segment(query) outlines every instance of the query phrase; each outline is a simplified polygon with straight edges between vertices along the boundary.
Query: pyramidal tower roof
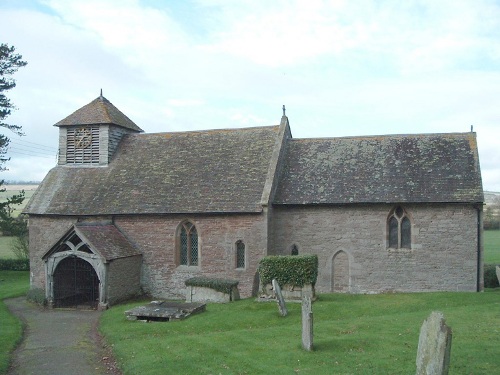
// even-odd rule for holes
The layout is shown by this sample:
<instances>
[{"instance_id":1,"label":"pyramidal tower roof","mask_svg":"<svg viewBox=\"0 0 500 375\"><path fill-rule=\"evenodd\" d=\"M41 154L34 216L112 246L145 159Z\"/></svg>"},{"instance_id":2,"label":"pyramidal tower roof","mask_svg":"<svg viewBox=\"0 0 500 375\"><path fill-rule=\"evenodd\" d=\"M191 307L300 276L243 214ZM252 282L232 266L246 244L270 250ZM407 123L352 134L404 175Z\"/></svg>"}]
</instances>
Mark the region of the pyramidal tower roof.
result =
<instances>
[{"instance_id":1,"label":"pyramidal tower roof","mask_svg":"<svg viewBox=\"0 0 500 375\"><path fill-rule=\"evenodd\" d=\"M102 91L100 96L88 104L77 110L69 116L58 122L54 126L88 125L103 124L112 124L116 125L139 132L143 132L143 130L139 127L108 100L102 96Z\"/></svg>"}]
</instances>

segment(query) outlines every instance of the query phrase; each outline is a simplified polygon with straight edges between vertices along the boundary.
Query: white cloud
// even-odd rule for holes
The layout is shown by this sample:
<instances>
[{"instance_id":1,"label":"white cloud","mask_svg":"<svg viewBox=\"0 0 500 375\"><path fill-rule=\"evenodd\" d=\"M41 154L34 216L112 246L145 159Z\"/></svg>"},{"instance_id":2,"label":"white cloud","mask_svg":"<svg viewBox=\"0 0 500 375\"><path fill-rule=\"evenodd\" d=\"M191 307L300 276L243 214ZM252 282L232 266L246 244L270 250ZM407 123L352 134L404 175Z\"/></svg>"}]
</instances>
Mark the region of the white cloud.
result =
<instances>
[{"instance_id":1,"label":"white cloud","mask_svg":"<svg viewBox=\"0 0 500 375\"><path fill-rule=\"evenodd\" d=\"M9 96L20 109L8 119L23 126L28 136L41 143L57 146L57 130L53 124L94 99L102 87L105 96L147 132L278 124L281 116L281 106L285 103L295 137L337 136L366 134L465 131L473 124L478 134L485 187L497 186L499 165L497 147L499 114L495 100L500 91L500 7L493 2L460 0L388 1L363 0L359 1L244 1L202 0L190 2L144 2L137 0L78 1L48 0L45 8L3 8L0 29L5 41L16 46L30 64L17 73L18 86Z\"/></svg>"}]
</instances>

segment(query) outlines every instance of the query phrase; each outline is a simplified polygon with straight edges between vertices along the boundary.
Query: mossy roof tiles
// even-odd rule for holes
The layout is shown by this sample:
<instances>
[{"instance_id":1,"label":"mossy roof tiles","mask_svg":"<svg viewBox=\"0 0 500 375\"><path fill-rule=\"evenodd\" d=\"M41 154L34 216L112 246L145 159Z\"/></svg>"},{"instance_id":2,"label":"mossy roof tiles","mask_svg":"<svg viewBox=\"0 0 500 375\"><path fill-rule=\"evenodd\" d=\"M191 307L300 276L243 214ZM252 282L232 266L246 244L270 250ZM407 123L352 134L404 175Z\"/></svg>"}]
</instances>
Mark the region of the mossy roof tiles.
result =
<instances>
[{"instance_id":1,"label":"mossy roof tiles","mask_svg":"<svg viewBox=\"0 0 500 375\"><path fill-rule=\"evenodd\" d=\"M144 131L139 127L108 100L105 97L101 96L79 109L67 117L55 124L55 126L74 126L100 124L113 124L139 132Z\"/></svg>"},{"instance_id":2,"label":"mossy roof tiles","mask_svg":"<svg viewBox=\"0 0 500 375\"><path fill-rule=\"evenodd\" d=\"M25 212L32 214L75 215L190 213L262 212L261 199L269 168L271 157L277 141L279 126L253 128L153 134L131 134L124 136L114 157L108 166L90 167L67 165L57 166L49 172L26 207Z\"/></svg>"},{"instance_id":3,"label":"mossy roof tiles","mask_svg":"<svg viewBox=\"0 0 500 375\"><path fill-rule=\"evenodd\" d=\"M80 224L75 226L75 231L80 237L92 250L97 252L108 261L111 260L125 257L136 256L141 254L119 230L113 225L90 225Z\"/></svg>"},{"instance_id":4,"label":"mossy roof tiles","mask_svg":"<svg viewBox=\"0 0 500 375\"><path fill-rule=\"evenodd\" d=\"M292 139L288 145L283 169L274 204L337 204L395 202L478 202L484 201L475 133L453 133L447 134L393 135L382 136L315 139Z\"/></svg>"}]
</instances>

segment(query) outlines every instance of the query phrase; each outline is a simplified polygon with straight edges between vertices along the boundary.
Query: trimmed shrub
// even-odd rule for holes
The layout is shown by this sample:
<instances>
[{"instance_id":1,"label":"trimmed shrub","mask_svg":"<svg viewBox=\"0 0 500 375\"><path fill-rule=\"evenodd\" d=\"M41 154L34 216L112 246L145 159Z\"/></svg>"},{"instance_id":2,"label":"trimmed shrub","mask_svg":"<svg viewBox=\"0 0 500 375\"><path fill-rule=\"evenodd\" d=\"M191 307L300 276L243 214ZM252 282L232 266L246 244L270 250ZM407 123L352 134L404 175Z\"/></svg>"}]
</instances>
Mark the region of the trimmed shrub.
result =
<instances>
[{"instance_id":1,"label":"trimmed shrub","mask_svg":"<svg viewBox=\"0 0 500 375\"><path fill-rule=\"evenodd\" d=\"M47 302L46 298L45 297L45 292L43 289L39 288L33 288L28 291L26 296L28 301L35 303L36 303L42 306L46 306Z\"/></svg>"},{"instance_id":2,"label":"trimmed shrub","mask_svg":"<svg viewBox=\"0 0 500 375\"><path fill-rule=\"evenodd\" d=\"M296 255L292 256L266 256L260 261L258 270L262 286L271 283L272 279L276 279L279 284L282 285L288 284L293 286L302 287L306 284L311 284L314 286L316 282L318 274L318 259L317 255Z\"/></svg>"},{"instance_id":3,"label":"trimmed shrub","mask_svg":"<svg viewBox=\"0 0 500 375\"><path fill-rule=\"evenodd\" d=\"M484 267L484 287L487 288L495 288L500 286L499 283L496 273L496 264L485 264Z\"/></svg>"},{"instance_id":4,"label":"trimmed shrub","mask_svg":"<svg viewBox=\"0 0 500 375\"><path fill-rule=\"evenodd\" d=\"M29 259L0 259L0 270L22 271L29 271Z\"/></svg>"},{"instance_id":5,"label":"trimmed shrub","mask_svg":"<svg viewBox=\"0 0 500 375\"><path fill-rule=\"evenodd\" d=\"M231 294L232 289L236 287L239 283L239 281L226 279L222 279L203 277L193 277L185 281L185 286L203 287L210 288L222 293Z\"/></svg>"}]
</instances>

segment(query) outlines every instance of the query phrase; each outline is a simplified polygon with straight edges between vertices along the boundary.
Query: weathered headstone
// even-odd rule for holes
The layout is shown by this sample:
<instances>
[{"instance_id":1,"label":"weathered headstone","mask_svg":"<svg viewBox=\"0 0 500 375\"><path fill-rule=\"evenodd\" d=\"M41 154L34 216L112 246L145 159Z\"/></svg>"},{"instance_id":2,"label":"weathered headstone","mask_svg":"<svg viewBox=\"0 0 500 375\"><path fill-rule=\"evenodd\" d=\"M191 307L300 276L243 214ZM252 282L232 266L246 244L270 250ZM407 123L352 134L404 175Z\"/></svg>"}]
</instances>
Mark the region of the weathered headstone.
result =
<instances>
[{"instance_id":1,"label":"weathered headstone","mask_svg":"<svg viewBox=\"0 0 500 375\"><path fill-rule=\"evenodd\" d=\"M500 266L497 265L496 268L496 272L497 278L500 284Z\"/></svg>"},{"instance_id":2,"label":"weathered headstone","mask_svg":"<svg viewBox=\"0 0 500 375\"><path fill-rule=\"evenodd\" d=\"M313 320L312 305L311 298L306 296L302 300L302 348L308 351L311 351L313 347Z\"/></svg>"},{"instance_id":3,"label":"weathered headstone","mask_svg":"<svg viewBox=\"0 0 500 375\"><path fill-rule=\"evenodd\" d=\"M281 289L278 283L274 278L272 282L273 287L278 304L279 310L281 316L286 316L288 313L285 303L285 301L282 294Z\"/></svg>"},{"instance_id":4,"label":"weathered headstone","mask_svg":"<svg viewBox=\"0 0 500 375\"><path fill-rule=\"evenodd\" d=\"M452 333L451 328L446 325L443 313L434 311L430 315L424 322L421 327L416 362L417 368L416 375L448 375L451 350Z\"/></svg>"}]
</instances>

